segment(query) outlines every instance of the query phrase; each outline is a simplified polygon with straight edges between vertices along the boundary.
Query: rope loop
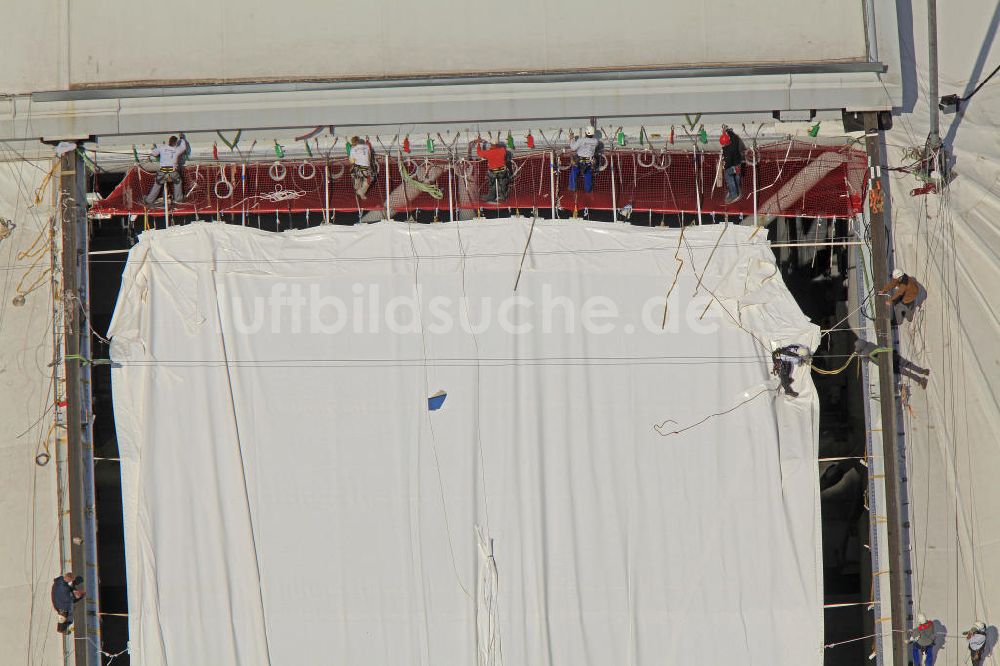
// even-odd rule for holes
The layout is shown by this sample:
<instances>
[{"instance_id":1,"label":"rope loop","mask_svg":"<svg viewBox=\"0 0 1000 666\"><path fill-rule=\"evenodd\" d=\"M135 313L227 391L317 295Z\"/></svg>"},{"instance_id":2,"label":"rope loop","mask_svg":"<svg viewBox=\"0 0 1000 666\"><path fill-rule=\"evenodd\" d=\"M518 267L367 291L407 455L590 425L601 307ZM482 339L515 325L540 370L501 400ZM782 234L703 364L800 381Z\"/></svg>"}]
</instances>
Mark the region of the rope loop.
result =
<instances>
[{"instance_id":1,"label":"rope loop","mask_svg":"<svg viewBox=\"0 0 1000 666\"><path fill-rule=\"evenodd\" d=\"M636 158L638 165L643 168L650 168L654 166L656 162L656 155L653 150L648 148L641 152L637 153ZM649 157L648 163L644 162L643 157L644 155Z\"/></svg>"},{"instance_id":2,"label":"rope loop","mask_svg":"<svg viewBox=\"0 0 1000 666\"><path fill-rule=\"evenodd\" d=\"M465 178L470 177L473 173L475 167L473 161L468 159L460 159L455 165L455 171L458 176Z\"/></svg>"},{"instance_id":3,"label":"rope loop","mask_svg":"<svg viewBox=\"0 0 1000 666\"><path fill-rule=\"evenodd\" d=\"M316 168L310 161L303 161L298 168L298 175L301 180L309 180L313 179L316 173Z\"/></svg>"},{"instance_id":4,"label":"rope loop","mask_svg":"<svg viewBox=\"0 0 1000 666\"><path fill-rule=\"evenodd\" d=\"M401 165L405 170L407 174L411 177L415 177L420 167L416 160L409 156L402 159Z\"/></svg>"},{"instance_id":5,"label":"rope loop","mask_svg":"<svg viewBox=\"0 0 1000 666\"><path fill-rule=\"evenodd\" d=\"M226 180L223 173L223 177L218 181L216 183L214 187L214 193L217 199L228 199L232 197L234 189L233 184ZM225 186L225 194L221 194L219 189L221 184Z\"/></svg>"},{"instance_id":6,"label":"rope loop","mask_svg":"<svg viewBox=\"0 0 1000 666\"><path fill-rule=\"evenodd\" d=\"M346 171L346 167L344 161L334 161L331 166L329 178L332 180L336 180L342 177Z\"/></svg>"},{"instance_id":7,"label":"rope loop","mask_svg":"<svg viewBox=\"0 0 1000 666\"><path fill-rule=\"evenodd\" d=\"M283 181L287 173L286 167L279 161L275 161L271 166L269 170L269 175L271 179L278 182Z\"/></svg>"},{"instance_id":8,"label":"rope loop","mask_svg":"<svg viewBox=\"0 0 1000 666\"><path fill-rule=\"evenodd\" d=\"M574 153L568 150L564 150L557 154L556 163L559 171L567 171L571 169L574 161L573 158ZM564 158L569 158L564 165Z\"/></svg>"}]
</instances>

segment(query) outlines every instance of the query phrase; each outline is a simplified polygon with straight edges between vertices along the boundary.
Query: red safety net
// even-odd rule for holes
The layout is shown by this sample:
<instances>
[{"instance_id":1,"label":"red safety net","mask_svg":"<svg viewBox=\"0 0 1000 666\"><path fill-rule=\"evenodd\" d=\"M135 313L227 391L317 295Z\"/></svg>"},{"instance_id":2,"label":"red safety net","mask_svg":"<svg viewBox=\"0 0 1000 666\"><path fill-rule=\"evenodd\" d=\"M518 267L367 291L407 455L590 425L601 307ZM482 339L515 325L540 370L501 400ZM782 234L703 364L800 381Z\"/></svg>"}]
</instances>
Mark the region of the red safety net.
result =
<instances>
[{"instance_id":1,"label":"red safety net","mask_svg":"<svg viewBox=\"0 0 1000 666\"><path fill-rule=\"evenodd\" d=\"M582 176L573 192L568 181L574 156L569 150L520 152L515 158L508 199L498 204L483 201L489 185L485 161L474 157L403 156L402 165L409 177L405 179L400 170L400 158L375 155L380 168L364 200L355 195L347 159L217 164L188 164L181 169L185 202L171 207L171 214L312 213L385 210L387 202L393 214L435 210L440 219L447 219L452 209L551 209L554 197L557 209L569 211L606 210L628 206L635 212L749 214L768 216L846 217L860 212L866 186L866 154L846 146L832 146L785 140L747 150L747 161L740 172L742 194L736 202L726 205L726 188L718 170L719 150L661 150L609 149L595 167L592 192L584 193ZM137 167L132 168L111 195L93 205L92 215L164 214L163 201L147 209L142 200L152 187L155 174ZM439 188L440 199L414 186L415 180Z\"/></svg>"}]
</instances>

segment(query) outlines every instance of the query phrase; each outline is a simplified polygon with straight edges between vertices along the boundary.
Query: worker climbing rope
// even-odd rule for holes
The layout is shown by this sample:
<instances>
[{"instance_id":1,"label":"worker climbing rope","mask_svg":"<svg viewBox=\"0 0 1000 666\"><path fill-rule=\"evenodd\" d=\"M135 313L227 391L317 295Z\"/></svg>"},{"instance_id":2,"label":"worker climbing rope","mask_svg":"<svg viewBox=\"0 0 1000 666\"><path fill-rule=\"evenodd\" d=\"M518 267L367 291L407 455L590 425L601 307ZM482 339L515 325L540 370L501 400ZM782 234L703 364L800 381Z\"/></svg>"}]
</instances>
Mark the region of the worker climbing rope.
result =
<instances>
[{"instance_id":1,"label":"worker climbing rope","mask_svg":"<svg viewBox=\"0 0 1000 666\"><path fill-rule=\"evenodd\" d=\"M986 624L978 620L963 634L967 641L967 646L970 653L970 661L973 666L981 666L985 657L985 650L987 641Z\"/></svg>"},{"instance_id":2,"label":"worker climbing rope","mask_svg":"<svg viewBox=\"0 0 1000 666\"><path fill-rule=\"evenodd\" d=\"M355 193L361 199L365 199L368 191L375 179L372 166L372 149L369 141L362 141L359 136L354 135L350 140L349 159L352 166L351 171L352 180Z\"/></svg>"},{"instance_id":3,"label":"worker climbing rope","mask_svg":"<svg viewBox=\"0 0 1000 666\"><path fill-rule=\"evenodd\" d=\"M574 151L573 164L570 170L568 186L569 191L576 191L578 176L582 174L584 192L588 193L592 192L594 165L596 157L600 144L599 140L595 137L595 130L594 126L588 126L583 137L575 137L571 129L569 135L570 141L569 146L570 150Z\"/></svg>"},{"instance_id":4,"label":"worker climbing rope","mask_svg":"<svg viewBox=\"0 0 1000 666\"><path fill-rule=\"evenodd\" d=\"M909 641L912 645L912 663L916 666L933 666L935 658L936 639L935 622L926 618L924 614L917 614L917 625L910 630Z\"/></svg>"},{"instance_id":5,"label":"worker climbing rope","mask_svg":"<svg viewBox=\"0 0 1000 666\"><path fill-rule=\"evenodd\" d=\"M891 350L893 370L896 374L915 380L922 388L926 389L930 370L919 366L901 357L896 350ZM881 348L871 342L859 339L855 343L855 351L861 359L871 362L877 362L876 355L890 351L888 348Z\"/></svg>"},{"instance_id":6,"label":"worker climbing rope","mask_svg":"<svg viewBox=\"0 0 1000 666\"><path fill-rule=\"evenodd\" d=\"M811 351L807 346L799 344L792 344L780 347L776 343L772 343L772 373L779 378L781 388L788 397L795 398L800 395L792 387L794 368L802 364L808 364L811 360Z\"/></svg>"},{"instance_id":7,"label":"worker climbing rope","mask_svg":"<svg viewBox=\"0 0 1000 666\"><path fill-rule=\"evenodd\" d=\"M919 282L899 269L895 269L892 273L892 280L883 287L879 294L887 297L886 304L892 306L892 313L893 325L898 326L904 321L912 321L916 311L926 297L926 292Z\"/></svg>"},{"instance_id":8,"label":"worker climbing rope","mask_svg":"<svg viewBox=\"0 0 1000 666\"><path fill-rule=\"evenodd\" d=\"M166 144L156 144L149 156L159 158L159 169L156 174L154 185L144 200L147 205L152 205L159 197L161 188L165 183L169 183L173 186L172 197L175 203L182 203L184 199L182 177L180 170L182 161L190 148L183 132L178 136L170 136Z\"/></svg>"},{"instance_id":9,"label":"worker climbing rope","mask_svg":"<svg viewBox=\"0 0 1000 666\"><path fill-rule=\"evenodd\" d=\"M507 146L498 139L490 148L486 141L480 140L477 144L477 155L487 161L489 184L489 191L484 200L488 202L501 202L507 199L511 176L511 154Z\"/></svg>"}]
</instances>

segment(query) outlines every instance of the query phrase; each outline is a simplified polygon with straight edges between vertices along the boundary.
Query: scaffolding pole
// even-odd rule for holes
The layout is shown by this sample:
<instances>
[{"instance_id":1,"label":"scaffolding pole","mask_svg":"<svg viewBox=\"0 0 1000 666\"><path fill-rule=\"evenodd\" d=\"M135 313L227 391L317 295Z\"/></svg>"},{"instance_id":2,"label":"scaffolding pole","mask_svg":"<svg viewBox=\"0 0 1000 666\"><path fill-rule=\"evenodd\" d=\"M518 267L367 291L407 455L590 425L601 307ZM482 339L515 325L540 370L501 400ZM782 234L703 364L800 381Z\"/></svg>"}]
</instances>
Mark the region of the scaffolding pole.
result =
<instances>
[{"instance_id":1,"label":"scaffolding pole","mask_svg":"<svg viewBox=\"0 0 1000 666\"><path fill-rule=\"evenodd\" d=\"M609 159L609 165L611 180L612 211L613 213L613 222L617 222L617 216L618 212L616 190L616 177L614 165L614 159L615 155L612 151L611 157Z\"/></svg>"},{"instance_id":2,"label":"scaffolding pole","mask_svg":"<svg viewBox=\"0 0 1000 666\"><path fill-rule=\"evenodd\" d=\"M75 662L77 666L100 666L99 583L97 564L96 521L93 457L91 373L90 368L88 226L86 211L86 167L79 151L75 150L60 157L60 189L59 193L62 239L62 292L53 296L60 299L64 311L63 356L65 383L65 421L67 448L68 495L70 514L70 550L73 572L84 577L85 600L74 609L75 642ZM169 195L164 188L165 206Z\"/></svg>"},{"instance_id":3,"label":"scaffolding pole","mask_svg":"<svg viewBox=\"0 0 1000 666\"><path fill-rule=\"evenodd\" d=\"M551 214L552 220L557 218L556 192L555 190L556 184L555 174L558 169L557 163L555 160L554 151L549 151L550 161L550 192Z\"/></svg>"},{"instance_id":4,"label":"scaffolding pole","mask_svg":"<svg viewBox=\"0 0 1000 666\"><path fill-rule=\"evenodd\" d=\"M906 589L904 576L908 575L903 544L903 529L901 509L900 476L903 468L898 467L901 457L898 445L896 411L896 389L892 359L893 337L890 309L884 298L876 293L874 297L876 320L876 338L878 346L891 352L878 355L879 385L885 490L886 494L886 520L888 561L884 563L888 571L891 601L891 620L893 632L893 666L906 666L906 630L909 624L910 611L906 603ZM883 193L887 191L882 174L882 135L878 125L877 111L864 112L867 151L869 160L869 207L872 250L872 277L874 289L879 289L889 281L889 261L891 230L891 221L885 216Z\"/></svg>"}]
</instances>

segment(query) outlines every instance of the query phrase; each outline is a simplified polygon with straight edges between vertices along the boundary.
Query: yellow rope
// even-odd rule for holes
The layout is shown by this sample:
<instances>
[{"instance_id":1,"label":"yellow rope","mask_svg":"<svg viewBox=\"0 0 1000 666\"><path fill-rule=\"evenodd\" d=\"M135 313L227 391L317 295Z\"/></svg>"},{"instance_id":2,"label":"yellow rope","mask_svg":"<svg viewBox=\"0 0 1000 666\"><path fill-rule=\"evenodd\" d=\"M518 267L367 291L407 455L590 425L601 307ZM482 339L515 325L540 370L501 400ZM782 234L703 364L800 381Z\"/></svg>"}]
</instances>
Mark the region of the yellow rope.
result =
<instances>
[{"instance_id":1,"label":"yellow rope","mask_svg":"<svg viewBox=\"0 0 1000 666\"><path fill-rule=\"evenodd\" d=\"M852 353L844 364L839 368L832 370L825 369L817 367L814 365L811 366L813 371L823 375L836 375L846 370L856 357L858 356L857 353Z\"/></svg>"},{"instance_id":2,"label":"yellow rope","mask_svg":"<svg viewBox=\"0 0 1000 666\"><path fill-rule=\"evenodd\" d=\"M40 205L44 197L45 190L55 171L60 165L59 161L55 160L49 171L47 172L38 188L34 191L34 205Z\"/></svg>"}]
</instances>

